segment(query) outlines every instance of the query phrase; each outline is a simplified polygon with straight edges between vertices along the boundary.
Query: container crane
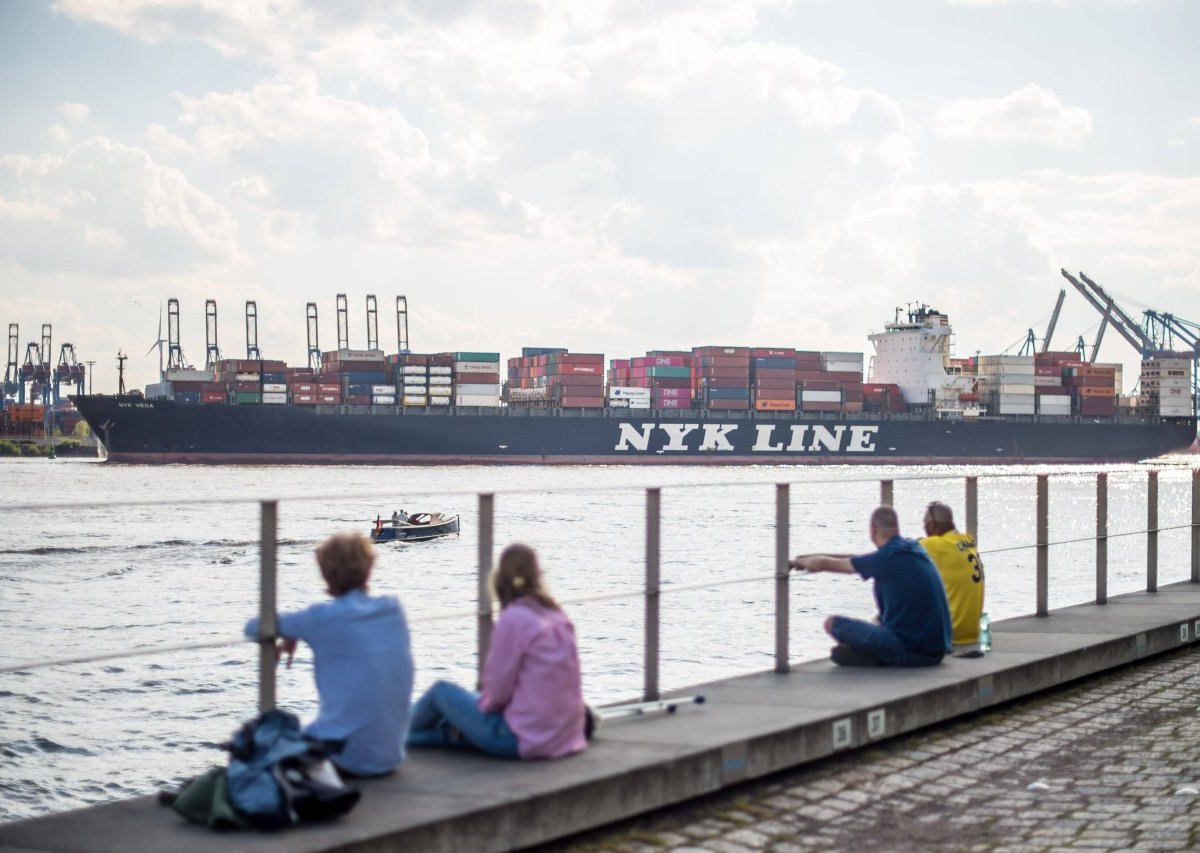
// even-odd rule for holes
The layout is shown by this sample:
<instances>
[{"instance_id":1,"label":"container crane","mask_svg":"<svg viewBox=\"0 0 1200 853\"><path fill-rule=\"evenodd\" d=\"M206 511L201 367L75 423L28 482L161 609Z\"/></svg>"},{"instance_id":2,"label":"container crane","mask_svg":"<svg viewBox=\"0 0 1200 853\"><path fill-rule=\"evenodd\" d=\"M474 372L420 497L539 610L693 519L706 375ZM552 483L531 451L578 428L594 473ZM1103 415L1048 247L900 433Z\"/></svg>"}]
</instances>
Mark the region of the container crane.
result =
<instances>
[{"instance_id":1,"label":"container crane","mask_svg":"<svg viewBox=\"0 0 1200 853\"><path fill-rule=\"evenodd\" d=\"M337 294L336 300L337 318L337 334L338 350L349 349L348 316L348 310L346 294Z\"/></svg>"},{"instance_id":2,"label":"container crane","mask_svg":"<svg viewBox=\"0 0 1200 853\"><path fill-rule=\"evenodd\" d=\"M398 295L396 299L398 353L402 354L406 354L410 352L409 343L407 301L405 295Z\"/></svg>"},{"instance_id":3,"label":"container crane","mask_svg":"<svg viewBox=\"0 0 1200 853\"><path fill-rule=\"evenodd\" d=\"M172 298L168 300L168 336L167 340L168 348L167 369L185 369L186 365L180 343L180 315L178 299Z\"/></svg>"},{"instance_id":4,"label":"container crane","mask_svg":"<svg viewBox=\"0 0 1200 853\"><path fill-rule=\"evenodd\" d=\"M376 297L372 294L367 294L366 299L367 341L367 350L378 350L378 329L377 306Z\"/></svg>"},{"instance_id":5,"label":"container crane","mask_svg":"<svg viewBox=\"0 0 1200 853\"><path fill-rule=\"evenodd\" d=\"M205 369L212 371L221 358L218 342L218 318L216 300L206 300L206 350Z\"/></svg>"},{"instance_id":6,"label":"container crane","mask_svg":"<svg viewBox=\"0 0 1200 853\"><path fill-rule=\"evenodd\" d=\"M1019 352L1023 356L1031 356L1040 351L1044 353L1048 351L1057 323L1066 294L1065 289L1061 289L1049 320L1040 350L1037 345L1037 339L1033 329L1029 329Z\"/></svg>"},{"instance_id":7,"label":"container crane","mask_svg":"<svg viewBox=\"0 0 1200 853\"><path fill-rule=\"evenodd\" d=\"M246 344L247 359L261 361L263 357L257 341L257 312L256 301L250 300L245 302Z\"/></svg>"},{"instance_id":8,"label":"container crane","mask_svg":"<svg viewBox=\"0 0 1200 853\"><path fill-rule=\"evenodd\" d=\"M62 384L75 385L75 394L83 394L85 390L85 368L77 359L75 349L72 343L64 342L61 346L57 366L53 373L53 398L56 403L61 400L61 388Z\"/></svg>"},{"instance_id":9,"label":"container crane","mask_svg":"<svg viewBox=\"0 0 1200 853\"><path fill-rule=\"evenodd\" d=\"M23 385L20 379L19 360L19 326L15 323L10 323L8 329L8 342L6 367L0 397L10 397L19 394L23 404Z\"/></svg>"},{"instance_id":10,"label":"container crane","mask_svg":"<svg viewBox=\"0 0 1200 853\"><path fill-rule=\"evenodd\" d=\"M319 348L318 329L318 315L316 303L311 302L306 304L307 336L308 367L319 374L321 367L321 353Z\"/></svg>"}]
</instances>

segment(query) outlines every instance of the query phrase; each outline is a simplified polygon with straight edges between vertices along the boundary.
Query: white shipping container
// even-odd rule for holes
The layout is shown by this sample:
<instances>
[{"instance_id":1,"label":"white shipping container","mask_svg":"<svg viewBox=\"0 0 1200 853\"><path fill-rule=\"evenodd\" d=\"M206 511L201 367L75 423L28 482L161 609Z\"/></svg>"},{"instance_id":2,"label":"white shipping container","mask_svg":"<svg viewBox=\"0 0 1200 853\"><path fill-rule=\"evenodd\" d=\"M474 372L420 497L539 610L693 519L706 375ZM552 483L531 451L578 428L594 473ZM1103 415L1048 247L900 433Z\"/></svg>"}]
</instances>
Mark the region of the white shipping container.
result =
<instances>
[{"instance_id":1,"label":"white shipping container","mask_svg":"<svg viewBox=\"0 0 1200 853\"><path fill-rule=\"evenodd\" d=\"M826 362L849 363L857 363L860 367L864 360L864 353L830 351L820 352L820 359L823 365Z\"/></svg>"},{"instance_id":2,"label":"white shipping container","mask_svg":"<svg viewBox=\"0 0 1200 853\"><path fill-rule=\"evenodd\" d=\"M173 386L171 382L161 382L148 385L145 388L145 396L149 399L157 399L164 398L169 399L173 397Z\"/></svg>"},{"instance_id":3,"label":"white shipping container","mask_svg":"<svg viewBox=\"0 0 1200 853\"><path fill-rule=\"evenodd\" d=\"M401 390L404 395L411 395L424 396L427 392L426 386L410 384L406 383Z\"/></svg>"},{"instance_id":4,"label":"white shipping container","mask_svg":"<svg viewBox=\"0 0 1200 853\"><path fill-rule=\"evenodd\" d=\"M640 399L644 398L648 400L651 396L651 389L642 387L630 386L609 386L609 398L614 400L619 399Z\"/></svg>"},{"instance_id":5,"label":"white shipping container","mask_svg":"<svg viewBox=\"0 0 1200 853\"><path fill-rule=\"evenodd\" d=\"M287 394L283 392L264 392L261 396L261 403L266 404L275 405L287 403Z\"/></svg>"},{"instance_id":6,"label":"white shipping container","mask_svg":"<svg viewBox=\"0 0 1200 853\"><path fill-rule=\"evenodd\" d=\"M425 376L428 372L428 368L424 365L403 365L401 368L401 373L406 376L414 375Z\"/></svg>"},{"instance_id":7,"label":"white shipping container","mask_svg":"<svg viewBox=\"0 0 1200 853\"><path fill-rule=\"evenodd\" d=\"M804 389L802 392L802 402L841 402L841 391L828 391L810 390Z\"/></svg>"},{"instance_id":8,"label":"white shipping container","mask_svg":"<svg viewBox=\"0 0 1200 853\"><path fill-rule=\"evenodd\" d=\"M453 380L449 375L431 375L429 378L429 382L430 386L450 386Z\"/></svg>"},{"instance_id":9,"label":"white shipping container","mask_svg":"<svg viewBox=\"0 0 1200 853\"><path fill-rule=\"evenodd\" d=\"M467 384L459 382L455 394L466 396L499 396L500 390L500 386L495 384Z\"/></svg>"},{"instance_id":10,"label":"white shipping container","mask_svg":"<svg viewBox=\"0 0 1200 853\"><path fill-rule=\"evenodd\" d=\"M379 396L395 396L396 392L395 386L389 385L371 385L371 391L372 395Z\"/></svg>"},{"instance_id":11,"label":"white shipping container","mask_svg":"<svg viewBox=\"0 0 1200 853\"><path fill-rule=\"evenodd\" d=\"M977 375L998 378L1002 381L1025 381L1036 374L1035 366L1031 363L1027 365L980 365Z\"/></svg>"},{"instance_id":12,"label":"white shipping container","mask_svg":"<svg viewBox=\"0 0 1200 853\"><path fill-rule=\"evenodd\" d=\"M1027 365L1032 366L1034 363L1034 356L1004 355L981 355L978 360L979 365Z\"/></svg>"},{"instance_id":13,"label":"white shipping container","mask_svg":"<svg viewBox=\"0 0 1200 853\"><path fill-rule=\"evenodd\" d=\"M988 384L989 389L1002 395L1019 395L1028 396L1034 394L1035 385L1031 383L1005 383L1003 384Z\"/></svg>"},{"instance_id":14,"label":"white shipping container","mask_svg":"<svg viewBox=\"0 0 1200 853\"><path fill-rule=\"evenodd\" d=\"M452 373L452 368L448 366L429 366L428 371L431 376L450 376Z\"/></svg>"},{"instance_id":15,"label":"white shipping container","mask_svg":"<svg viewBox=\"0 0 1200 853\"><path fill-rule=\"evenodd\" d=\"M1062 387L1062 381L1061 377L1055 376L1034 376L1034 386L1039 387Z\"/></svg>"},{"instance_id":16,"label":"white shipping container","mask_svg":"<svg viewBox=\"0 0 1200 853\"><path fill-rule=\"evenodd\" d=\"M826 362L823 361L821 365L824 372L841 372L862 373L863 369L863 362L836 362L832 361Z\"/></svg>"},{"instance_id":17,"label":"white shipping container","mask_svg":"<svg viewBox=\"0 0 1200 853\"><path fill-rule=\"evenodd\" d=\"M476 406L495 407L499 405L499 395L468 395L458 394L454 397L456 406Z\"/></svg>"},{"instance_id":18,"label":"white shipping container","mask_svg":"<svg viewBox=\"0 0 1200 853\"><path fill-rule=\"evenodd\" d=\"M423 406L427 404L427 397L423 395L411 395L405 394L401 399L404 406Z\"/></svg>"},{"instance_id":19,"label":"white shipping container","mask_svg":"<svg viewBox=\"0 0 1200 853\"><path fill-rule=\"evenodd\" d=\"M177 368L166 370L164 379L168 381L211 382L215 379L213 372L208 370L189 368Z\"/></svg>"},{"instance_id":20,"label":"white shipping container","mask_svg":"<svg viewBox=\"0 0 1200 853\"><path fill-rule=\"evenodd\" d=\"M1037 402L1037 406L1041 412L1051 414L1069 413L1071 408L1071 401L1070 397L1045 396L1039 396Z\"/></svg>"},{"instance_id":21,"label":"white shipping container","mask_svg":"<svg viewBox=\"0 0 1200 853\"><path fill-rule=\"evenodd\" d=\"M429 405L434 406L448 406L450 403L450 396L433 396L429 398Z\"/></svg>"},{"instance_id":22,"label":"white shipping container","mask_svg":"<svg viewBox=\"0 0 1200 853\"><path fill-rule=\"evenodd\" d=\"M1191 363L1189 359L1185 358L1162 357L1164 358L1158 358L1146 359L1142 361L1143 368L1150 366L1156 366L1161 368L1186 369L1190 369Z\"/></svg>"},{"instance_id":23,"label":"white shipping container","mask_svg":"<svg viewBox=\"0 0 1200 853\"><path fill-rule=\"evenodd\" d=\"M1034 404L1016 404L1011 403L1007 404L1000 404L995 407L996 414L1025 415L1031 415L1035 414L1035 408Z\"/></svg>"},{"instance_id":24,"label":"white shipping container","mask_svg":"<svg viewBox=\"0 0 1200 853\"><path fill-rule=\"evenodd\" d=\"M1001 405L1007 404L1032 407L1035 403L1035 395L1032 393L1000 393L993 396L995 403Z\"/></svg>"},{"instance_id":25,"label":"white shipping container","mask_svg":"<svg viewBox=\"0 0 1200 853\"><path fill-rule=\"evenodd\" d=\"M262 386L262 393L273 393L286 392L288 389L286 383L264 383Z\"/></svg>"},{"instance_id":26,"label":"white shipping container","mask_svg":"<svg viewBox=\"0 0 1200 853\"><path fill-rule=\"evenodd\" d=\"M454 372L458 374L465 373L499 373L499 364L494 362L474 362L456 361L454 364Z\"/></svg>"},{"instance_id":27,"label":"white shipping container","mask_svg":"<svg viewBox=\"0 0 1200 853\"><path fill-rule=\"evenodd\" d=\"M261 374L256 372L235 373L235 381L240 382L259 382L261 378Z\"/></svg>"},{"instance_id":28,"label":"white shipping container","mask_svg":"<svg viewBox=\"0 0 1200 853\"><path fill-rule=\"evenodd\" d=\"M396 403L396 396L394 395L374 395L372 398L372 405L385 405L394 406Z\"/></svg>"}]
</instances>

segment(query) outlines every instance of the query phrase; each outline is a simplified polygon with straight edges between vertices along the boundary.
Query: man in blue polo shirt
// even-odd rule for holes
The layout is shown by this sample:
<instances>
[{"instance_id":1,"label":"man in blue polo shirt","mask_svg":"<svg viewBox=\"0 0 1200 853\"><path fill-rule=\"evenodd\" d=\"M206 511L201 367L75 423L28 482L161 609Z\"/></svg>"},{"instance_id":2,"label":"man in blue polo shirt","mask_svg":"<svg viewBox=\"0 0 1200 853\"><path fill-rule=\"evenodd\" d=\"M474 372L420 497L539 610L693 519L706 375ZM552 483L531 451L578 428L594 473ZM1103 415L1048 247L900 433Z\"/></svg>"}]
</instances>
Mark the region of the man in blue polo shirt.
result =
<instances>
[{"instance_id":1,"label":"man in blue polo shirt","mask_svg":"<svg viewBox=\"0 0 1200 853\"><path fill-rule=\"evenodd\" d=\"M900 537L897 514L893 508L881 505L871 514L870 537L878 550L861 556L835 555L806 555L793 558L789 565L798 569L859 575L874 582L874 594L879 611L878 624L841 616L828 617L824 629L839 643L831 651L832 662L845 666L926 666L939 664L951 647L951 620L944 585L932 561L917 541Z\"/></svg>"}]
</instances>

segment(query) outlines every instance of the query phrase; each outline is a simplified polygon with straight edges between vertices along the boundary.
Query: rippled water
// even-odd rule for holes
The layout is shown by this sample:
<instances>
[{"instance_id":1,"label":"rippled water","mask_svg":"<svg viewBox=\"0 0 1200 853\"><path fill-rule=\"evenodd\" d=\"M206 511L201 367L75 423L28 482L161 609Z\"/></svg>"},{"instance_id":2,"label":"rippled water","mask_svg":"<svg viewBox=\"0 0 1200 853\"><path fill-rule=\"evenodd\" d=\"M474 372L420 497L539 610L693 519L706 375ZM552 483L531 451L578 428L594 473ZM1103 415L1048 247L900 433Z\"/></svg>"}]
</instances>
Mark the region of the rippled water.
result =
<instances>
[{"instance_id":1,"label":"rippled water","mask_svg":"<svg viewBox=\"0 0 1200 853\"><path fill-rule=\"evenodd\" d=\"M1073 468L884 468L844 467L695 469L636 467L399 468L116 466L81 460L0 460L0 665L192 642L234 640L257 606L259 498L279 498L279 608L299 608L323 595L311 549L333 531L366 528L375 515L400 507L462 513L460 538L381 548L371 588L400 596L412 621L418 691L438 676L473 683L478 491L496 491L495 542L528 541L539 549L551 586L578 628L588 700L604 703L636 698L642 687L644 488L662 485L661 681L665 689L773 666L774 485L790 481L791 552L868 550L865 518L879 498L878 477L897 477L895 502L907 534L917 534L924 504L934 498L948 501L962 517L964 475L980 473L980 537L988 573L988 611L996 619L1034 610L1034 550L987 551L1034 542L1034 472L1056 471L1051 487L1051 542L1089 536L1094 529L1094 474ZM240 645L0 674L0 822L143 793L224 761L215 747L255 710L257 647ZM791 602L791 648L794 661L825 655L830 644L819 626L827 613L871 616L870 587L846 576L795 577ZM1094 547L1086 541L1051 549L1051 607L1087 600L1094 594ZM1145 529L1146 467L1110 467L1110 534ZM1109 545L1111 595L1144 587L1146 538L1141 534L1114 538ZM1160 526L1186 525L1190 520L1188 459L1165 465L1160 478ZM310 657L302 650L292 670L280 670L279 703L308 719L315 710ZM1160 534L1160 584L1189 577L1189 533L1183 529ZM756 581L671 594L675 588L742 578ZM625 592L632 597L571 605L572 598Z\"/></svg>"}]
</instances>

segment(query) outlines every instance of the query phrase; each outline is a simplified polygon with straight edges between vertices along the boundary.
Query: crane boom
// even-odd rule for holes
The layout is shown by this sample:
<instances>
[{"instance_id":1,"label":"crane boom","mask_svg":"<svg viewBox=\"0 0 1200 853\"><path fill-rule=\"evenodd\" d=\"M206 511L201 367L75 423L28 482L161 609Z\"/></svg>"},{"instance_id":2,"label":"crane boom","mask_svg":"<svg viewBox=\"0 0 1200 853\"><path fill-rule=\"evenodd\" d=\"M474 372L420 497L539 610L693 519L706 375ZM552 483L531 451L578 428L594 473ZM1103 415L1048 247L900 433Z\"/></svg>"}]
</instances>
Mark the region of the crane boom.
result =
<instances>
[{"instance_id":1,"label":"crane boom","mask_svg":"<svg viewBox=\"0 0 1200 853\"><path fill-rule=\"evenodd\" d=\"M1110 321L1121 336L1142 355L1147 354L1155 349L1137 324L1129 320L1128 316L1103 289L1080 274L1093 287L1090 287L1074 277L1063 268L1061 273L1101 315L1106 321ZM1098 345L1093 351L1093 361L1097 354Z\"/></svg>"},{"instance_id":2,"label":"crane boom","mask_svg":"<svg viewBox=\"0 0 1200 853\"><path fill-rule=\"evenodd\" d=\"M1061 289L1047 327L1041 350L1044 353L1049 351L1050 345L1065 298L1066 293L1065 289Z\"/></svg>"}]
</instances>

